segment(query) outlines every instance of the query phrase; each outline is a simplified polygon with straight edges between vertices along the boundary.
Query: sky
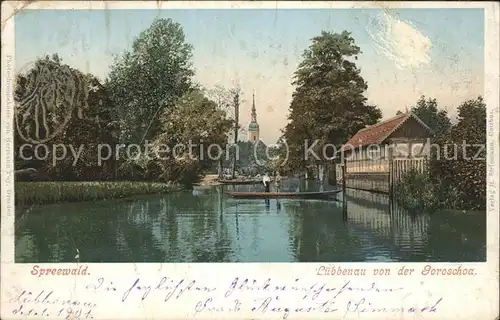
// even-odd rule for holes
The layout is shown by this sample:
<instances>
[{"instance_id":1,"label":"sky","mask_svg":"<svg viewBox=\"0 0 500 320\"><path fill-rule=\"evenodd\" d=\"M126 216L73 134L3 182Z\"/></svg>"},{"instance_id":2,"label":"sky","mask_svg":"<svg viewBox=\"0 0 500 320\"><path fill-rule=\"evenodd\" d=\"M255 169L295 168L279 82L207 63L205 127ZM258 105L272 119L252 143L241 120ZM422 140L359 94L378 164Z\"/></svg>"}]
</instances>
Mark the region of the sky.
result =
<instances>
[{"instance_id":1,"label":"sky","mask_svg":"<svg viewBox=\"0 0 500 320\"><path fill-rule=\"evenodd\" d=\"M196 72L195 79L209 90L219 84L228 88L239 85L243 92L243 104L240 108L240 124L245 127L250 121L252 95L254 91L261 139L266 143L275 143L287 121L288 110L294 89L291 85L293 74L302 59L302 53L311 43L311 38L321 34L322 30L335 32L350 31L362 53L357 62L362 75L369 85L366 94L369 103L376 105L382 110L384 120L411 106L423 95L437 99L440 106L447 109L452 117L456 115L456 108L462 102L484 94L484 9L400 9L396 10L366 9L169 9L50 10L27 9L15 15L16 72L26 71L37 58L57 52L66 64L105 79L115 56L131 49L133 40L157 18L170 18L182 25L188 43L194 45L193 62Z\"/></svg>"}]
</instances>

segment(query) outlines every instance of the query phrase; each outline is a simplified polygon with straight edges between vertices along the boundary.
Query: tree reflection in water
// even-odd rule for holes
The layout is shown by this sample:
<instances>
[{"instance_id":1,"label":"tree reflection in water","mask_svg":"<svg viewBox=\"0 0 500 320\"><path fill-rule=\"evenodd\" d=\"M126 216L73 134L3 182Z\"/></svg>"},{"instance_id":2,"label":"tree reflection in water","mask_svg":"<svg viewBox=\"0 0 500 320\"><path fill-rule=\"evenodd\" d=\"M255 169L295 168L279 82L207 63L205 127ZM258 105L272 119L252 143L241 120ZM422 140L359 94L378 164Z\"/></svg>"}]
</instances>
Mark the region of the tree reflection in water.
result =
<instances>
[{"instance_id":1,"label":"tree reflection in water","mask_svg":"<svg viewBox=\"0 0 500 320\"><path fill-rule=\"evenodd\" d=\"M484 212L438 212L433 215L410 216L395 205L390 206L387 197L349 190L347 196L347 221L342 220L342 204L338 202L289 199L235 199L224 196L225 185L184 192L128 199L56 205L36 206L16 222L16 262L73 262L77 247L80 252L80 262L213 262L236 261L308 262L383 261L485 261L486 221ZM283 182L283 191L290 191L297 187L304 189L306 181ZM261 186L229 186L236 191L261 191ZM310 191L320 188L312 181L307 183Z\"/></svg>"}]
</instances>

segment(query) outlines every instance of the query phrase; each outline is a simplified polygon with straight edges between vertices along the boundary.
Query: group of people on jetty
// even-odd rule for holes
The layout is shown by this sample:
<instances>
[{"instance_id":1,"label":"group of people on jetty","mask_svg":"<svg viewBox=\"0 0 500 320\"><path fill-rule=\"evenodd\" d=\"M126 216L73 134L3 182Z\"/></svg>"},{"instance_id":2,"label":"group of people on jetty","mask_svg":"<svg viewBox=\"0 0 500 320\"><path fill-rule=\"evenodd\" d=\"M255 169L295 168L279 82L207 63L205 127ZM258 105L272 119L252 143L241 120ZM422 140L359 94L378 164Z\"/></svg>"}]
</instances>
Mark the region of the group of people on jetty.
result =
<instances>
[{"instance_id":1,"label":"group of people on jetty","mask_svg":"<svg viewBox=\"0 0 500 320\"><path fill-rule=\"evenodd\" d=\"M267 172L265 174L262 181L264 185L265 191L266 192L270 192L271 179L270 178ZM281 177L278 171L275 177L275 182L276 192L280 192L281 182Z\"/></svg>"}]
</instances>

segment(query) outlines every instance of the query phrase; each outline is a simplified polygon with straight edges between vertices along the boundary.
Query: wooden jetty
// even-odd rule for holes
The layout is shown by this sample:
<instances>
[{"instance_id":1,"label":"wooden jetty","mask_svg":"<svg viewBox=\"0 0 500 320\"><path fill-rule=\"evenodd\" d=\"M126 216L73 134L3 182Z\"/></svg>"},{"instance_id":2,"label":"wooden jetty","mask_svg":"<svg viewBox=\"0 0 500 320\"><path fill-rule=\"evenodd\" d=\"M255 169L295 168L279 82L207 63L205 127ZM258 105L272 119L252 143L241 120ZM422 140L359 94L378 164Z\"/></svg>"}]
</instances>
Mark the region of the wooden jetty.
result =
<instances>
[{"instance_id":1,"label":"wooden jetty","mask_svg":"<svg viewBox=\"0 0 500 320\"><path fill-rule=\"evenodd\" d=\"M334 196L343 190L339 189L337 190L326 191L318 192L230 192L226 192L225 194L234 198L249 198L247 199L256 198L287 198L310 199L317 199L328 198Z\"/></svg>"}]
</instances>

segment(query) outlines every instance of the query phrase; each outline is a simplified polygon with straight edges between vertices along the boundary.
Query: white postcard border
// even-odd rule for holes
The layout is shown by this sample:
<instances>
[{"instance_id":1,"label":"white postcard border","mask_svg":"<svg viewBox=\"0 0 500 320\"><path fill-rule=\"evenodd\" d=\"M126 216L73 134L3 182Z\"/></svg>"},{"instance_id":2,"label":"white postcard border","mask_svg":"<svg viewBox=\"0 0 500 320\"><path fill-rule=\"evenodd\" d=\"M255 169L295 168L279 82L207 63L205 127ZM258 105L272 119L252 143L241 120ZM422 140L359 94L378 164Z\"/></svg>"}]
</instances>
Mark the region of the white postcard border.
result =
<instances>
[{"instance_id":1,"label":"white postcard border","mask_svg":"<svg viewBox=\"0 0 500 320\"><path fill-rule=\"evenodd\" d=\"M269 264L265 263L183 264L88 264L89 276L59 277L39 277L32 274L33 264L14 264L14 200L12 150L13 146L12 136L13 120L12 85L14 81L15 46L13 10L8 9L15 3L2 2L2 81L1 172L1 232L2 236L1 247L1 319L10 319L13 315L11 305L14 298L9 292L12 288L51 289L70 295L66 299L92 300L103 305L93 311L95 319L133 319L139 317L162 319L192 318L195 314L200 319L216 318L227 319L246 318L281 319L282 314L269 312L256 314L247 311L236 314L232 311L196 313L194 309L199 301L205 301L207 294L198 292L186 294L175 303L166 305L161 299L140 300L137 296L126 304L106 293L89 292L83 288L95 283L97 277L115 280L114 286L119 287L120 282L127 283L118 288L121 294L139 276L144 283L155 283L166 274L172 278L195 279L208 287L226 283L225 288L236 276L263 279L271 278L290 282L296 277L312 282L325 281L337 287L346 277L317 276L318 269L326 264L308 263ZM487 164L488 168L487 187L488 200L487 211L487 263L431 263L434 268L462 267L474 269L477 275L473 277L439 276L385 276L381 283L381 277L351 278L361 286L375 282L381 286L405 286L407 292L420 292L413 302L423 306L437 296L445 297L438 314L426 313L424 317L435 319L467 319L472 318L491 319L498 316L499 210L499 95L499 5L491 2L383 2L379 3L367 2L307 2L134 2L34 2L29 9L67 9L160 8L190 8L194 6L204 8L407 8L485 8L485 102L487 106L488 153ZM366 268L368 272L375 268L389 268L394 271L404 266L415 269L417 273L425 267L425 263L344 263L327 265L345 268ZM386 313L355 313L349 318L387 319ZM241 292L241 301L264 297L261 292ZM290 313L289 318L318 318L318 313ZM40 264L40 268L61 267L73 268L76 264ZM412 315L398 314L394 318L411 318L424 316L418 312ZM300 303L290 295L282 300L292 305ZM373 303L384 303L388 297L372 297ZM339 314L320 316L335 319L343 317ZM406 297L392 296L403 304Z\"/></svg>"}]
</instances>

